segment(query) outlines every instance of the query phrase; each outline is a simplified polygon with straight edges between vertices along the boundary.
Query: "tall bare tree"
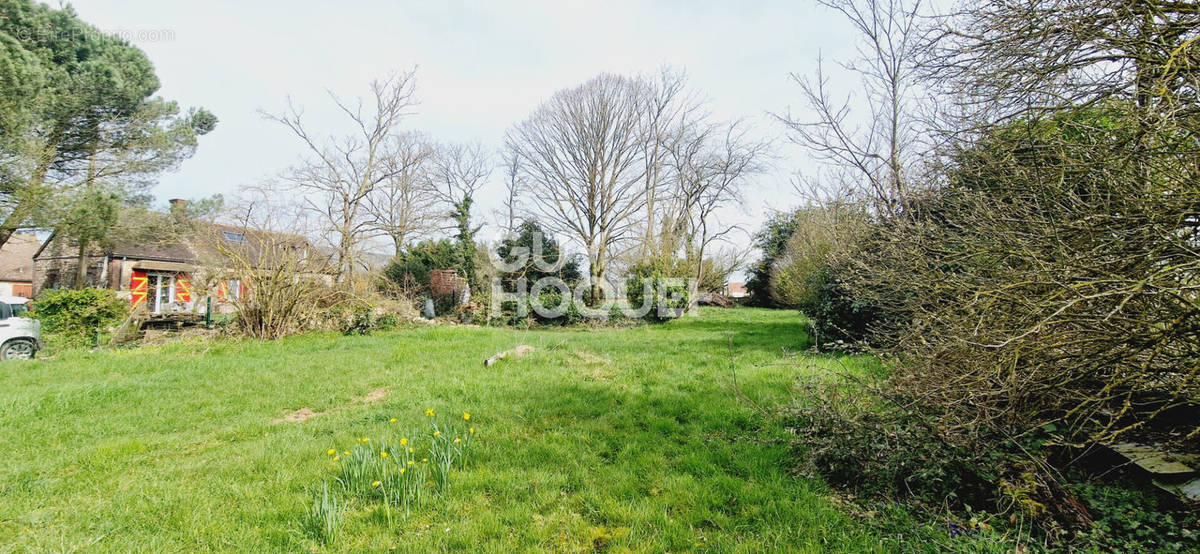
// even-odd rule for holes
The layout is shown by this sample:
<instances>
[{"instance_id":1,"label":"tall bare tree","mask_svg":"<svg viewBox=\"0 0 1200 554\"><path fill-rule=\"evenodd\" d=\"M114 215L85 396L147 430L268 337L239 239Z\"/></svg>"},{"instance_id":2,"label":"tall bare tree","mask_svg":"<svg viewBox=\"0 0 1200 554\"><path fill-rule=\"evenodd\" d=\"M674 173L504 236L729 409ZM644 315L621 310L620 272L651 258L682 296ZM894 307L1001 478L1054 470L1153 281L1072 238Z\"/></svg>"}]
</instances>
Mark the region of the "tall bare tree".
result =
<instances>
[{"instance_id":1,"label":"tall bare tree","mask_svg":"<svg viewBox=\"0 0 1200 554\"><path fill-rule=\"evenodd\" d=\"M430 160L430 168L427 174L429 188L434 195L453 210L457 204L461 204L467 198L473 198L480 189L485 185L493 170L493 165L489 152L482 144L445 143L436 146Z\"/></svg>"},{"instance_id":2,"label":"tall bare tree","mask_svg":"<svg viewBox=\"0 0 1200 554\"><path fill-rule=\"evenodd\" d=\"M497 223L505 233L513 233L517 227L518 221L519 201L526 187L525 182L520 170L519 158L511 152L507 152L504 157L504 163L503 167L505 174L505 196L502 208L495 211Z\"/></svg>"},{"instance_id":3,"label":"tall bare tree","mask_svg":"<svg viewBox=\"0 0 1200 554\"><path fill-rule=\"evenodd\" d=\"M920 121L915 112L918 60L921 53L920 0L818 0L818 3L841 13L859 35L858 51L854 60L840 64L848 71L859 76L863 97L856 99L848 96L840 100L834 97L822 62L812 78L792 73L792 78L800 87L812 116L810 120L790 113L774 116L792 131L792 140L822 158L851 171L856 181L865 182L868 195L879 213L894 215L907 207L911 189L905 172L912 167L910 146L915 142ZM855 114L851 108L853 102L866 106L867 114Z\"/></svg>"},{"instance_id":4,"label":"tall bare tree","mask_svg":"<svg viewBox=\"0 0 1200 554\"><path fill-rule=\"evenodd\" d=\"M392 154L384 163L388 165L386 172L390 176L378 184L373 192L366 197L366 212L373 230L389 238L394 248L394 255L398 256L408 242L425 234L437 226L437 198L429 186L429 174L434 149L423 136L415 133L404 133L394 137L389 149Z\"/></svg>"},{"instance_id":5,"label":"tall bare tree","mask_svg":"<svg viewBox=\"0 0 1200 554\"><path fill-rule=\"evenodd\" d=\"M304 208L320 218L335 249L335 273L337 281L344 282L354 273L359 244L376 228L368 215L369 199L381 184L387 183L402 173L404 166L397 162L404 142L399 139L401 124L415 103L415 70L394 73L370 84L371 98L365 107L362 99L351 102L330 94L335 105L350 121L354 130L343 138L323 137L311 131L303 120L303 112L289 101L289 108L280 115L265 114L267 118L285 126L304 143L308 155L301 163L283 175L283 181L302 197Z\"/></svg>"},{"instance_id":6,"label":"tall bare tree","mask_svg":"<svg viewBox=\"0 0 1200 554\"><path fill-rule=\"evenodd\" d=\"M736 225L722 223L718 217L721 210L741 203L743 191L749 178L763 170L768 147L765 142L751 139L744 124L739 121L725 125L695 126L669 148L669 161L675 177L673 185L674 206L677 211L672 217L676 227L675 235L684 237L685 257L691 264L691 277L695 279L690 297L693 302L699 301L696 288L705 278L705 258L711 245L738 229Z\"/></svg>"},{"instance_id":7,"label":"tall bare tree","mask_svg":"<svg viewBox=\"0 0 1200 554\"><path fill-rule=\"evenodd\" d=\"M645 140L643 144L645 169L644 180L646 193L643 235L640 246L640 256L645 259L653 255L655 244L663 242L662 237L654 236L661 231L664 223L660 217L672 179L669 150L682 139L687 129L704 119L707 114L702 113L703 104L696 94L688 90L686 84L686 73L664 66L655 77L643 78L645 110Z\"/></svg>"},{"instance_id":8,"label":"tall bare tree","mask_svg":"<svg viewBox=\"0 0 1200 554\"><path fill-rule=\"evenodd\" d=\"M529 118L512 128L507 135L507 148L519 161L521 173L528 183L530 203L540 222L555 232L574 237L588 250L592 298L598 298L605 277L611 249L633 229L646 200L645 115L644 87L636 80L612 74L602 74L576 87L560 90L533 112Z\"/></svg>"},{"instance_id":9,"label":"tall bare tree","mask_svg":"<svg viewBox=\"0 0 1200 554\"><path fill-rule=\"evenodd\" d=\"M493 169L493 163L489 152L481 143L469 144L450 143L439 145L434 153L429 174L429 187L435 197L448 207L446 216L458 242L462 259L461 263L471 286L479 285L475 278L475 236L481 227L474 224L472 210L476 194L487 182Z\"/></svg>"}]
</instances>

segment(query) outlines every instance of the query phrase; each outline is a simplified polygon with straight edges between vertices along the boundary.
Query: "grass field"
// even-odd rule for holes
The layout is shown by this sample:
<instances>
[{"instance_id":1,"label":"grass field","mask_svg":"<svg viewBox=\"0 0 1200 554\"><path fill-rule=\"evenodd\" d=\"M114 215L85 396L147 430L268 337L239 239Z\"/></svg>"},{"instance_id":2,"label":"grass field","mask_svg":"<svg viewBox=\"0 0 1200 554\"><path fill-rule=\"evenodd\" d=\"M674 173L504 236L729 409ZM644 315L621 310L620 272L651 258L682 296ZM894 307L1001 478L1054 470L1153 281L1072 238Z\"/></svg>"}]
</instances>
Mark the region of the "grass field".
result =
<instances>
[{"instance_id":1,"label":"grass field","mask_svg":"<svg viewBox=\"0 0 1200 554\"><path fill-rule=\"evenodd\" d=\"M857 551L879 549L880 540L836 510L817 483L789 474L786 448L774 440L784 435L732 392L733 369L743 392L766 407L786 402L793 381L802 369L784 355L807 345L795 312L737 309L704 311L702 315L656 326L621 329L527 331L487 328L424 327L357 337L312 334L271 343L221 340L98 353L67 352L53 359L3 364L0 381L0 549L22 551L448 551ZM472 460L456 474L453 489L405 519L389 520L376 504L350 503L339 539L325 545L300 530L314 487L335 475L326 449L352 447L358 437L384 437L398 426L418 426L429 408L444 413L470 412L477 431ZM523 343L538 347L531 355L484 368L484 358ZM302 407L325 413L302 422L271 422ZM368 403L360 398L383 387L384 398Z\"/></svg>"}]
</instances>

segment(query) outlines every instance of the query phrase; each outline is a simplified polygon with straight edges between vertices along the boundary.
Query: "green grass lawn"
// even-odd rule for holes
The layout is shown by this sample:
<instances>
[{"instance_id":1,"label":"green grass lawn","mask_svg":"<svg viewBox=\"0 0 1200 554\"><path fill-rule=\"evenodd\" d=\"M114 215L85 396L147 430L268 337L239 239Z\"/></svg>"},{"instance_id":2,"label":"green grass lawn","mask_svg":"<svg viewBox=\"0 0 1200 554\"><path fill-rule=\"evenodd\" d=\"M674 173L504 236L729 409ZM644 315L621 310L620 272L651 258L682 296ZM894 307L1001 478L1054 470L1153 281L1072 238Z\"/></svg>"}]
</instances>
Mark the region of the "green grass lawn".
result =
<instances>
[{"instance_id":1,"label":"green grass lawn","mask_svg":"<svg viewBox=\"0 0 1200 554\"><path fill-rule=\"evenodd\" d=\"M818 483L789 474L786 447L774 440L786 436L733 393L731 368L746 395L768 408L789 400L789 388L800 371L818 371L822 360L801 366L785 355L808 345L795 311L705 310L701 316L655 326L604 330L521 330L430 326L353 338L330 334L294 337L273 343L220 340L97 353L67 352L53 359L3 364L0 377L0 550L33 551L431 551L435 550L510 551L859 551L879 548L879 539L834 508ZM351 448L358 437L393 437L398 426L421 426L427 407L442 413L470 412L478 432L468 466L456 474L452 489L405 519L389 520L374 503L351 502L340 539L323 545L300 530L314 487L335 474L326 450ZM484 358L523 343L539 348L528 356L483 368ZM270 423L302 407L327 413L300 423ZM370 404L355 399L384 386L389 393Z\"/></svg>"}]
</instances>

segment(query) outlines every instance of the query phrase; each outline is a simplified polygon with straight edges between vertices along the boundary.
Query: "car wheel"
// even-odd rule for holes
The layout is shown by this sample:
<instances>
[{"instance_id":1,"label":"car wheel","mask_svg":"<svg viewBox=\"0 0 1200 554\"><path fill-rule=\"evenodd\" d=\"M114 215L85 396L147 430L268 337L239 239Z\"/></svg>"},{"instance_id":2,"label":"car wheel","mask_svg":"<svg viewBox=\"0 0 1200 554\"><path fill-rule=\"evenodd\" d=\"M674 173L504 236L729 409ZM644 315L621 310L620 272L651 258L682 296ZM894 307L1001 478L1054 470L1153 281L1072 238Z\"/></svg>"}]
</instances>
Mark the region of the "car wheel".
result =
<instances>
[{"instance_id":1,"label":"car wheel","mask_svg":"<svg viewBox=\"0 0 1200 554\"><path fill-rule=\"evenodd\" d=\"M0 359L6 360L17 359L32 359L36 353L36 346L33 341L26 339L13 339L3 344L0 348Z\"/></svg>"}]
</instances>

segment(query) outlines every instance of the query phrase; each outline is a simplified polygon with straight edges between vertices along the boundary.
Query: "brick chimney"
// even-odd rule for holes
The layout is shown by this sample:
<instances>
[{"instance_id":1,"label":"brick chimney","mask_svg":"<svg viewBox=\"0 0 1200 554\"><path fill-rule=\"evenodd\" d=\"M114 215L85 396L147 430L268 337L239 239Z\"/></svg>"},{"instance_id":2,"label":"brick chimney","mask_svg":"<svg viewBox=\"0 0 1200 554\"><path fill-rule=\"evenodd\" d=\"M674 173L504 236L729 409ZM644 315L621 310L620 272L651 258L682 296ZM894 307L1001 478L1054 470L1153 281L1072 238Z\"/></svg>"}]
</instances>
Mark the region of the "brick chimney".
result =
<instances>
[{"instance_id":1,"label":"brick chimney","mask_svg":"<svg viewBox=\"0 0 1200 554\"><path fill-rule=\"evenodd\" d=\"M170 207L170 212L178 222L182 222L187 219L187 200L176 198L168 200Z\"/></svg>"}]
</instances>

